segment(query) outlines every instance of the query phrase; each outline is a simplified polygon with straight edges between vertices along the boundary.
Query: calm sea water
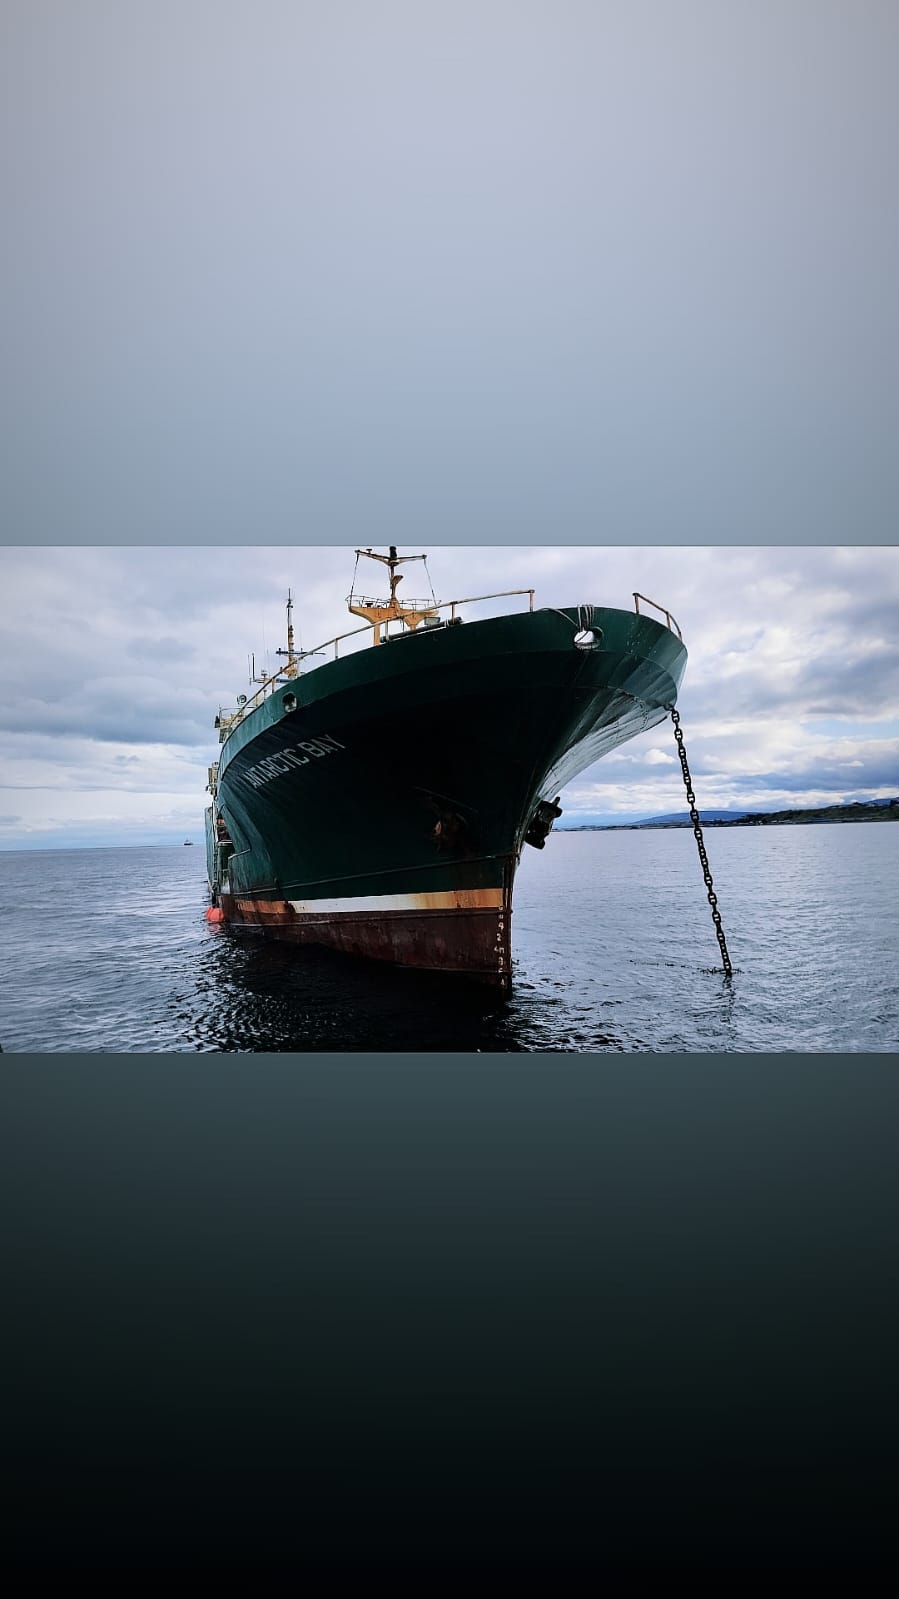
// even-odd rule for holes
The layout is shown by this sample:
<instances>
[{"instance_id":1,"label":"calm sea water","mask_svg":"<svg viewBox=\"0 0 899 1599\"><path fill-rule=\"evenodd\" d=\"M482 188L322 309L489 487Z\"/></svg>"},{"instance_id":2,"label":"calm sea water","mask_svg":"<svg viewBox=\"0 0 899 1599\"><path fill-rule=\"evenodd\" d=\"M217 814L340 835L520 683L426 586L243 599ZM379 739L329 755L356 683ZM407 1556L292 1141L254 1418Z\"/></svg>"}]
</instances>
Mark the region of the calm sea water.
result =
<instances>
[{"instance_id":1,"label":"calm sea water","mask_svg":"<svg viewBox=\"0 0 899 1599\"><path fill-rule=\"evenodd\" d=\"M735 973L724 982L691 833L558 835L524 859L516 898L517 989L508 1005L463 993L454 985L209 929L199 847L0 855L4 980L0 1005L0 1283L0 1570L68 1578L74 1572L242 1574L255 1592L262 1572L331 1592L335 1578L411 1577L416 1591L487 1574L505 1590L538 1573L550 1593L582 1577L756 1574L880 1573L895 1566L899 1474L898 1074L888 1054L897 1044L899 826L709 831L708 841Z\"/></svg>"},{"instance_id":2,"label":"calm sea water","mask_svg":"<svg viewBox=\"0 0 899 1599\"><path fill-rule=\"evenodd\" d=\"M851 825L707 830L707 844L735 976L725 982L691 832L554 833L543 852L525 851L516 885L513 931L515 990L505 1003L441 979L273 944L207 926L204 860L199 846L0 853L4 985L0 1007L0 1043L5 1051L635 1051L889 1051L899 1043L899 826Z\"/></svg>"}]
</instances>

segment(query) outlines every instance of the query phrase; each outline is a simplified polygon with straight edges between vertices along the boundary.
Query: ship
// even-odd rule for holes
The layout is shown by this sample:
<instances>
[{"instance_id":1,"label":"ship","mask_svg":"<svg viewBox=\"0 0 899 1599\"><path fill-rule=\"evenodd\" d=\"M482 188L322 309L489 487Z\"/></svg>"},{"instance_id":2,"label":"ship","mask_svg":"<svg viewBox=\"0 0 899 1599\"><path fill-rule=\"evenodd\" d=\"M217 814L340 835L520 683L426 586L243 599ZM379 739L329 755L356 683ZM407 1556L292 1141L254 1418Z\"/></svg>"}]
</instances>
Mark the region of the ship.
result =
<instances>
[{"instance_id":1,"label":"ship","mask_svg":"<svg viewBox=\"0 0 899 1599\"><path fill-rule=\"evenodd\" d=\"M668 609L635 592L633 610L593 604L538 606L533 588L442 601L398 598L404 565L427 557L386 552L359 548L347 609L363 623L307 651L295 648L292 593L288 589L285 663L270 674L252 672L251 693L215 717L221 751L209 770L205 834L210 895L209 920L300 945L317 944L358 957L444 973L509 993L513 976L512 918L514 877L525 847L542 848L561 813L560 796L568 783L622 743L662 721L674 706L688 657L680 628ZM360 560L378 568L380 593L357 586ZM501 614L471 614L485 600Z\"/></svg>"}]
</instances>

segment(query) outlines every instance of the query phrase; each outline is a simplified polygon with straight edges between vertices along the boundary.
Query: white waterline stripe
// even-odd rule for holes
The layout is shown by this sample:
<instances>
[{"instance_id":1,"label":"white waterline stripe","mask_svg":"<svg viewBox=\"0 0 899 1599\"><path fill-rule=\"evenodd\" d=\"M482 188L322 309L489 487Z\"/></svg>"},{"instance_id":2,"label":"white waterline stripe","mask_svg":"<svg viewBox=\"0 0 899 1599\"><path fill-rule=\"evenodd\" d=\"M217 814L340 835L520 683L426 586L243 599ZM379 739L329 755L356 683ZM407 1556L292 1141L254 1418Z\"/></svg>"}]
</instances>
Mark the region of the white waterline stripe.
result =
<instances>
[{"instance_id":1,"label":"white waterline stripe","mask_svg":"<svg viewBox=\"0 0 899 1599\"><path fill-rule=\"evenodd\" d=\"M500 888L443 891L427 893L393 894L371 896L287 901L294 911L301 914L323 914L392 911L429 911L502 908L504 891Z\"/></svg>"}]
</instances>

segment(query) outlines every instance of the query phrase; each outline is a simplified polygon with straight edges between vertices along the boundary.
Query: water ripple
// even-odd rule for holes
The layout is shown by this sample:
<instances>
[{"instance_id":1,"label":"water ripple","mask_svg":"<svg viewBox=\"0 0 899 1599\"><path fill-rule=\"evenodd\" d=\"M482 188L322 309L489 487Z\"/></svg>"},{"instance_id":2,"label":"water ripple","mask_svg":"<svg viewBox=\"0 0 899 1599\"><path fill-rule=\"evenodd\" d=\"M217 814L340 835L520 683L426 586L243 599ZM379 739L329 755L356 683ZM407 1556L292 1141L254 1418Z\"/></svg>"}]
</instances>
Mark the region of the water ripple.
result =
<instances>
[{"instance_id":1,"label":"water ripple","mask_svg":"<svg viewBox=\"0 0 899 1599\"><path fill-rule=\"evenodd\" d=\"M899 895L899 827L852 826L710 830L707 841L735 975L729 982L715 963L717 948L691 832L554 834L539 855L526 850L516 887L513 929L515 988L508 1002L445 978L358 962L317 949L301 950L208 926L202 862L180 848L4 853L0 858L4 974L0 1039L5 1051L291 1051L638 1052L892 1050L899 1044L899 930L893 907Z\"/></svg>"}]
</instances>

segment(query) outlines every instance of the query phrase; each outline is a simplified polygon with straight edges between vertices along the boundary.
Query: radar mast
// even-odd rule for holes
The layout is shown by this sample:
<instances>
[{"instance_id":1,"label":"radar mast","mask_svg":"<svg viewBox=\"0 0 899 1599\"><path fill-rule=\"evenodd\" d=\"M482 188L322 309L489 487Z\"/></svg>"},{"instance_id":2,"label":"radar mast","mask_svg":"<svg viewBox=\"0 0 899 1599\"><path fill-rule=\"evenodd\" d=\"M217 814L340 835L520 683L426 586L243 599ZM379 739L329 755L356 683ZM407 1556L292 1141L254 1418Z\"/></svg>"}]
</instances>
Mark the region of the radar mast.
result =
<instances>
[{"instance_id":1,"label":"radar mast","mask_svg":"<svg viewBox=\"0 0 899 1599\"><path fill-rule=\"evenodd\" d=\"M382 642L382 630L392 620L400 620L412 631L427 618L439 616L439 610L432 591L430 601L414 599L405 604L398 600L396 592L403 575L396 570L399 566L411 561L422 561L427 572L426 555L398 556L396 546L390 546L387 556L369 549L356 549L357 567L360 558L370 559L388 567L389 598L375 598L356 592L355 581L347 602L351 614L363 617L372 624L375 644Z\"/></svg>"}]
</instances>

